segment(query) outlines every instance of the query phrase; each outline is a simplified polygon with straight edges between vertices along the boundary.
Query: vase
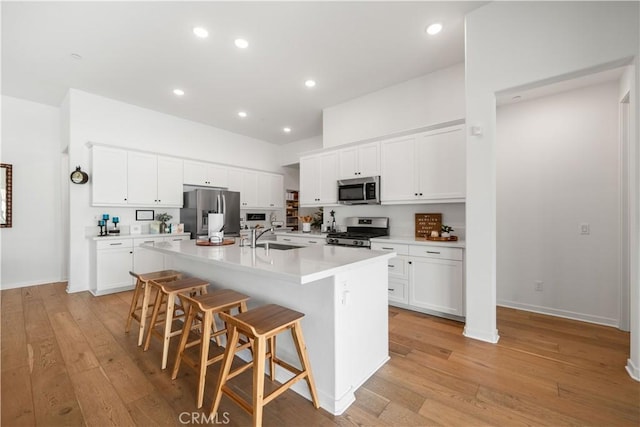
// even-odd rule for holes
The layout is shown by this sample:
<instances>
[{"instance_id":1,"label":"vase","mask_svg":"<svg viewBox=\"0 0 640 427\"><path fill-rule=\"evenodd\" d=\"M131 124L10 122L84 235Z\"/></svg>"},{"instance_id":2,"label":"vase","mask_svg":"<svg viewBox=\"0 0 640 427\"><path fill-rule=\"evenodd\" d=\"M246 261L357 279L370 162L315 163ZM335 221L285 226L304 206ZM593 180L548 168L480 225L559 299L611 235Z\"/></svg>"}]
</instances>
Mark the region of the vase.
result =
<instances>
[{"instance_id":1,"label":"vase","mask_svg":"<svg viewBox=\"0 0 640 427\"><path fill-rule=\"evenodd\" d=\"M449 238L450 237L450 233L448 232L442 232L441 235L441 237L445 238Z\"/></svg>"},{"instance_id":2,"label":"vase","mask_svg":"<svg viewBox=\"0 0 640 427\"><path fill-rule=\"evenodd\" d=\"M159 226L159 233L162 234L166 233L166 229L167 225L165 222L161 222Z\"/></svg>"}]
</instances>

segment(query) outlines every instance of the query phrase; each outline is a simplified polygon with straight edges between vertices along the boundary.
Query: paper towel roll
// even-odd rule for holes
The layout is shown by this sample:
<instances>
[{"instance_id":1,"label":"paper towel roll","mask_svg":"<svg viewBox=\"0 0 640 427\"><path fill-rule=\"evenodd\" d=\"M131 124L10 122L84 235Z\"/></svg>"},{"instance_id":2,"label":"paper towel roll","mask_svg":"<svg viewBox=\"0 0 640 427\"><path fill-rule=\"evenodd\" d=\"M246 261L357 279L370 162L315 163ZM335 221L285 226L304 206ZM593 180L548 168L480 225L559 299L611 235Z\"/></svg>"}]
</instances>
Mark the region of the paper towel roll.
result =
<instances>
[{"instance_id":1,"label":"paper towel roll","mask_svg":"<svg viewBox=\"0 0 640 427\"><path fill-rule=\"evenodd\" d=\"M208 213L208 235L210 236L214 233L219 232L222 228L224 224L224 215L222 214Z\"/></svg>"}]
</instances>

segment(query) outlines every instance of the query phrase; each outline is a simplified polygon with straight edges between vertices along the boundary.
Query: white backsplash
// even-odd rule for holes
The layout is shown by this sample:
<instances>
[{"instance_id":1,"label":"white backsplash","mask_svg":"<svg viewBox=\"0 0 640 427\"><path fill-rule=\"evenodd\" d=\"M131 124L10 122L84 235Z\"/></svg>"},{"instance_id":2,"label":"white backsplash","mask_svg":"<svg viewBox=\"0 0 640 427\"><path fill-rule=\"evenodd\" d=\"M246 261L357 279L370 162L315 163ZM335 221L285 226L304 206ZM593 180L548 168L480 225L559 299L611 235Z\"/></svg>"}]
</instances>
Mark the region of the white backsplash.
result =
<instances>
[{"instance_id":1,"label":"white backsplash","mask_svg":"<svg viewBox=\"0 0 640 427\"><path fill-rule=\"evenodd\" d=\"M465 203L442 203L440 204L398 205L362 205L327 207L324 208L324 224L330 223L331 219L330 214L331 209L335 211L336 223L340 231L345 228L345 218L353 216L364 216L389 217L390 234L396 236L414 236L415 226L415 213L442 213L443 223L452 227L455 230L451 233L463 241L465 238Z\"/></svg>"}]
</instances>

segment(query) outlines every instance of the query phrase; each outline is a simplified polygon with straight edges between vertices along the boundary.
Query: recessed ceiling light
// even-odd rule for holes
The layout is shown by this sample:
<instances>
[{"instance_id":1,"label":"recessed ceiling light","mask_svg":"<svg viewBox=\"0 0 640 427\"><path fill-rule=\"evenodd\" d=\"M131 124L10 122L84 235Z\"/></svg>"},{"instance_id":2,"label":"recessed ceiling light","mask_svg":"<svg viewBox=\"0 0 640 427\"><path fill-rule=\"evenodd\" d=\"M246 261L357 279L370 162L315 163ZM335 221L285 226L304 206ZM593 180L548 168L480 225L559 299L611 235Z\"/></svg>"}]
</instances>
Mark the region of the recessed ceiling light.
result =
<instances>
[{"instance_id":1,"label":"recessed ceiling light","mask_svg":"<svg viewBox=\"0 0 640 427\"><path fill-rule=\"evenodd\" d=\"M426 32L430 35L434 35L439 33L443 29L443 25L440 23L433 23L427 27Z\"/></svg>"},{"instance_id":2,"label":"recessed ceiling light","mask_svg":"<svg viewBox=\"0 0 640 427\"><path fill-rule=\"evenodd\" d=\"M78 60L82 60L84 58L79 54L75 53L71 53L70 55L72 59Z\"/></svg>"},{"instance_id":3,"label":"recessed ceiling light","mask_svg":"<svg viewBox=\"0 0 640 427\"><path fill-rule=\"evenodd\" d=\"M289 133L291 132L291 128L287 127L284 127L283 130L285 133Z\"/></svg>"},{"instance_id":4,"label":"recessed ceiling light","mask_svg":"<svg viewBox=\"0 0 640 427\"><path fill-rule=\"evenodd\" d=\"M247 48L249 44L247 40L239 38L234 41L236 47L243 49Z\"/></svg>"},{"instance_id":5,"label":"recessed ceiling light","mask_svg":"<svg viewBox=\"0 0 640 427\"><path fill-rule=\"evenodd\" d=\"M183 90L179 89L174 89L173 92L176 96L182 96L186 93Z\"/></svg>"},{"instance_id":6,"label":"recessed ceiling light","mask_svg":"<svg viewBox=\"0 0 640 427\"><path fill-rule=\"evenodd\" d=\"M240 111L237 113L239 117L244 118L248 117L247 116L247 113L244 111Z\"/></svg>"},{"instance_id":7,"label":"recessed ceiling light","mask_svg":"<svg viewBox=\"0 0 640 427\"><path fill-rule=\"evenodd\" d=\"M314 80L310 79L309 79L305 81L305 86L309 88L312 88L316 86L316 82Z\"/></svg>"},{"instance_id":8,"label":"recessed ceiling light","mask_svg":"<svg viewBox=\"0 0 640 427\"><path fill-rule=\"evenodd\" d=\"M207 38L208 36L208 32L205 28L201 27L194 27L193 30L193 32L197 37L202 38Z\"/></svg>"}]
</instances>

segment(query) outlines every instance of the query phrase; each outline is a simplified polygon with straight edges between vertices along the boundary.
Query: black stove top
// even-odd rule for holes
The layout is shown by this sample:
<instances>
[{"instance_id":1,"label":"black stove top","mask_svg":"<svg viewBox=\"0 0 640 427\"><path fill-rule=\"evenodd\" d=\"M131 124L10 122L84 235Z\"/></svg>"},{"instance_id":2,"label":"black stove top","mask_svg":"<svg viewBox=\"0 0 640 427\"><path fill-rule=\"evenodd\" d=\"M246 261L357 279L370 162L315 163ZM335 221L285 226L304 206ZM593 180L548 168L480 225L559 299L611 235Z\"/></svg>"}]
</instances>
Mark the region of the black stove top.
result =
<instances>
[{"instance_id":1,"label":"black stove top","mask_svg":"<svg viewBox=\"0 0 640 427\"><path fill-rule=\"evenodd\" d=\"M367 218L359 217L351 217L346 218L347 232L332 232L327 235L327 243L331 245L335 245L361 247L370 247L370 239L376 237L385 236L389 234L389 222L388 218L378 217L371 217Z\"/></svg>"}]
</instances>

